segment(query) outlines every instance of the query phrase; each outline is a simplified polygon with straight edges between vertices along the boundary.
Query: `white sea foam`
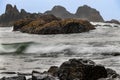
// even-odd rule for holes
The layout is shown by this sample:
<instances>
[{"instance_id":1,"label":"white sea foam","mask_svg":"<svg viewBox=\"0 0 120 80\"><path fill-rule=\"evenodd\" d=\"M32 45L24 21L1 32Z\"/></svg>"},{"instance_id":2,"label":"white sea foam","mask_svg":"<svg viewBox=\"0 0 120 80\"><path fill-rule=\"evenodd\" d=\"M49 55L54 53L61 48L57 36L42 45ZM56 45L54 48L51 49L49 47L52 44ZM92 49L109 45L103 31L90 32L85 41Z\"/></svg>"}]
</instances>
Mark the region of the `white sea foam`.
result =
<instances>
[{"instance_id":1,"label":"white sea foam","mask_svg":"<svg viewBox=\"0 0 120 80\"><path fill-rule=\"evenodd\" d=\"M98 63L99 65L99 63L111 68L117 70L118 73L120 73L120 57L118 56L113 56L107 55L109 56L100 55L104 53L111 54L115 52L120 53L120 25L115 24L103 23L96 23L90 22L94 25L98 25L95 30L92 30L88 32L75 34L68 34L48 35L37 35L11 31L12 29L12 27L10 27L0 28L0 44L1 42L0 49L0 53L16 52L17 49L18 51L21 47L22 46L26 46L24 53L26 53L25 54L17 56L11 55L0 55L0 59L1 63L0 68L5 66L7 72L8 71L14 71L12 70L19 71L24 71L29 72L34 69L37 70L43 71L47 69L52 65L59 65L66 60L70 59L71 58L86 58L91 59ZM21 43L26 42L24 45ZM13 43L17 43L18 44L13 44ZM40 65L37 64L42 64Z\"/></svg>"}]
</instances>

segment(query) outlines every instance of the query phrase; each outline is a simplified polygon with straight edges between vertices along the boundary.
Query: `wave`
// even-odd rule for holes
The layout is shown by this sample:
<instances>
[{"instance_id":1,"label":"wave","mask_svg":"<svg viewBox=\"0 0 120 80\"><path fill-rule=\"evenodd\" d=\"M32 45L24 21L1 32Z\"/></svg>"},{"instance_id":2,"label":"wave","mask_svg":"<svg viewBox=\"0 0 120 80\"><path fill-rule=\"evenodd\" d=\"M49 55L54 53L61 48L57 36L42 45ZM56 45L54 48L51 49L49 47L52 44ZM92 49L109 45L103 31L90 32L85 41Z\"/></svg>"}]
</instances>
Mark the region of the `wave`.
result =
<instances>
[{"instance_id":1,"label":"wave","mask_svg":"<svg viewBox=\"0 0 120 80\"><path fill-rule=\"evenodd\" d=\"M120 42L102 42L104 43L100 42L89 42L85 44L81 44L77 43L73 44L74 43L61 43L57 44L59 43L51 44L46 44L31 42L25 42L21 43L17 43L3 44L0 45L1 46L0 49L0 54L18 54L31 55L35 54L33 55L38 55L44 57L51 57L66 56L91 56L106 55L110 56L111 54L115 53L115 55L117 55L116 53L120 53L120 48L119 46Z\"/></svg>"}]
</instances>

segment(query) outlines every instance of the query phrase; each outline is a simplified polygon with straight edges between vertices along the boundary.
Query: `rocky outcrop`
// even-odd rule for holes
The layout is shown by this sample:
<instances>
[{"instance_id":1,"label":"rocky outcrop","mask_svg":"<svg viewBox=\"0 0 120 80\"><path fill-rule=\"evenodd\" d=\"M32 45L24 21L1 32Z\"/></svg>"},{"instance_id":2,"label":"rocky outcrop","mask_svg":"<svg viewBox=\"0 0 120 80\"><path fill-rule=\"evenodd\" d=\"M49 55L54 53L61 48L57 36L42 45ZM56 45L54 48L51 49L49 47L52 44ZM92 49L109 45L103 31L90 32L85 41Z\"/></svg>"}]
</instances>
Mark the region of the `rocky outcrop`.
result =
<instances>
[{"instance_id":1,"label":"rocky outcrop","mask_svg":"<svg viewBox=\"0 0 120 80\"><path fill-rule=\"evenodd\" d=\"M56 16L64 19L65 18L76 18L76 16L65 9L64 7L60 6L57 6L53 7L51 11L47 11L43 14L52 14Z\"/></svg>"},{"instance_id":2,"label":"rocky outcrop","mask_svg":"<svg viewBox=\"0 0 120 80\"><path fill-rule=\"evenodd\" d=\"M52 7L54 8L50 11L46 11L45 14L52 14L56 16L64 19L67 18L78 18L87 20L95 22L103 22L104 21L102 17L98 11L97 10L90 7L86 5L85 5L83 6L82 6L78 8L76 13L74 14L71 13L67 11L64 7L60 6L58 6Z\"/></svg>"},{"instance_id":3,"label":"rocky outcrop","mask_svg":"<svg viewBox=\"0 0 120 80\"><path fill-rule=\"evenodd\" d=\"M13 26L13 23L18 20L26 18L33 18L33 19L40 16L40 14L32 14L27 12L23 9L21 9L20 13L16 6L13 7L11 4L7 4L6 7L5 13L0 16L0 26L4 27L5 26Z\"/></svg>"},{"instance_id":4,"label":"rocky outcrop","mask_svg":"<svg viewBox=\"0 0 120 80\"><path fill-rule=\"evenodd\" d=\"M22 32L34 34L63 34L74 33L78 33L85 32L90 30L95 29L93 25L91 25L88 21L84 20L76 19L65 19L63 20L52 15L44 15L39 18L34 20L22 20L18 21L15 23L14 24L14 29L13 29L14 31L18 30Z\"/></svg>"},{"instance_id":5,"label":"rocky outcrop","mask_svg":"<svg viewBox=\"0 0 120 80\"><path fill-rule=\"evenodd\" d=\"M117 20L113 19L109 21L104 21L107 23L114 23L120 25L120 22Z\"/></svg>"},{"instance_id":6,"label":"rocky outcrop","mask_svg":"<svg viewBox=\"0 0 120 80\"><path fill-rule=\"evenodd\" d=\"M104 21L102 17L98 11L97 10L86 5L82 6L78 8L76 13L74 14L78 17L76 18L79 18L91 21L96 22L103 22Z\"/></svg>"},{"instance_id":7,"label":"rocky outcrop","mask_svg":"<svg viewBox=\"0 0 120 80\"><path fill-rule=\"evenodd\" d=\"M16 7L17 6L12 7L12 5L8 4L7 4L5 13L1 15L0 20L0 26L9 26L10 25L11 26L13 22L19 19L20 17L19 12Z\"/></svg>"},{"instance_id":8,"label":"rocky outcrop","mask_svg":"<svg viewBox=\"0 0 120 80\"><path fill-rule=\"evenodd\" d=\"M77 12L75 14L71 13L64 8L65 7L60 6L56 6L51 9L53 10L46 11L46 12L42 14L43 13L29 13L27 12L23 9L22 9L19 11L15 5L14 8L11 4L7 4L6 7L5 13L0 16L0 26L13 26L14 21L15 21L26 18L30 18L35 19L43 15L50 14L55 15L53 16L59 17L63 19L70 18L77 18L84 19L90 21L95 21L99 22L103 21L103 19L98 11L94 9L87 6L83 6L78 8Z\"/></svg>"},{"instance_id":9,"label":"rocky outcrop","mask_svg":"<svg viewBox=\"0 0 120 80\"><path fill-rule=\"evenodd\" d=\"M120 80L120 75L116 73L117 72L109 68L105 68L104 66L96 64L96 63L90 60L86 59L70 59L70 60L63 62L59 67L55 66L51 66L47 71L41 72L36 71L32 71L32 73L17 73L18 76L12 77L4 77L0 79L0 80ZM27 79L26 78L26 76L31 76L31 78Z\"/></svg>"},{"instance_id":10,"label":"rocky outcrop","mask_svg":"<svg viewBox=\"0 0 120 80\"><path fill-rule=\"evenodd\" d=\"M107 76L107 72L104 67L100 65L96 65L93 61L89 60L79 59L70 59L70 60L63 63L58 69L59 70L55 70L58 72L56 72L60 80L96 80L100 78L106 78ZM51 72L50 71L50 70L49 71L50 73L54 74Z\"/></svg>"}]
</instances>

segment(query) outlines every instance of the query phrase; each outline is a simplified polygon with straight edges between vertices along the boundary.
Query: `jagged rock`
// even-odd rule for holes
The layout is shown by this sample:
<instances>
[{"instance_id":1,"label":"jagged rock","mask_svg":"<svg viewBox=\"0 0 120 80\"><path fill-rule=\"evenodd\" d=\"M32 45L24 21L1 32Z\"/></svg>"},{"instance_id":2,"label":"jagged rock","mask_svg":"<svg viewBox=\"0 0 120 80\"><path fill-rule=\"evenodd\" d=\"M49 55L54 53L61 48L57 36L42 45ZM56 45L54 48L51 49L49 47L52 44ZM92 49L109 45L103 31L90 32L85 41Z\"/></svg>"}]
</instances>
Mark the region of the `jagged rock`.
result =
<instances>
[{"instance_id":1,"label":"jagged rock","mask_svg":"<svg viewBox=\"0 0 120 80\"><path fill-rule=\"evenodd\" d=\"M13 23L18 20L26 18L32 18L32 19L36 18L40 16L40 14L32 14L27 12L23 9L21 9L20 13L16 6L15 4L14 7L10 4L7 4L6 7L5 13L0 16L0 26L4 26L2 27L7 26L8 27L9 26L13 26Z\"/></svg>"},{"instance_id":2,"label":"jagged rock","mask_svg":"<svg viewBox=\"0 0 120 80\"><path fill-rule=\"evenodd\" d=\"M56 16L64 19L65 18L75 18L75 15L67 11L64 7L60 6L54 6L51 11L47 11L43 14L52 14Z\"/></svg>"},{"instance_id":3,"label":"jagged rock","mask_svg":"<svg viewBox=\"0 0 120 80\"><path fill-rule=\"evenodd\" d=\"M7 4L5 12L5 14L2 14L0 17L0 26L12 26L13 22L19 19L20 17L19 12L16 6L12 7L12 5L8 4Z\"/></svg>"},{"instance_id":4,"label":"jagged rock","mask_svg":"<svg viewBox=\"0 0 120 80\"><path fill-rule=\"evenodd\" d=\"M95 22L103 22L104 21L102 17L98 11L97 10L86 5L82 6L78 8L76 13L75 14L77 17L83 19Z\"/></svg>"},{"instance_id":5,"label":"jagged rock","mask_svg":"<svg viewBox=\"0 0 120 80\"><path fill-rule=\"evenodd\" d=\"M71 59L68 61L63 63L60 67L58 73L58 77L59 75L60 80L96 80L100 78L104 78L107 77L107 73L104 67L99 65L95 65L95 63L94 62L90 60L76 59Z\"/></svg>"},{"instance_id":6,"label":"jagged rock","mask_svg":"<svg viewBox=\"0 0 120 80\"><path fill-rule=\"evenodd\" d=\"M27 12L23 9L21 9L20 13L16 6L13 7L11 4L7 4L6 7L5 13L0 16L0 26L13 26L13 23L18 20L26 18L30 18L35 19L39 18L45 14L45 15L48 14L52 14L56 16L57 17L59 17L63 19L68 18L78 18L85 19L91 21L103 21L103 19L98 11L94 9L87 6L79 7L76 13L75 14L71 13L64 8L65 7L60 6L56 6L51 9L53 10L47 11L46 12L42 14L43 13L29 13Z\"/></svg>"}]
</instances>

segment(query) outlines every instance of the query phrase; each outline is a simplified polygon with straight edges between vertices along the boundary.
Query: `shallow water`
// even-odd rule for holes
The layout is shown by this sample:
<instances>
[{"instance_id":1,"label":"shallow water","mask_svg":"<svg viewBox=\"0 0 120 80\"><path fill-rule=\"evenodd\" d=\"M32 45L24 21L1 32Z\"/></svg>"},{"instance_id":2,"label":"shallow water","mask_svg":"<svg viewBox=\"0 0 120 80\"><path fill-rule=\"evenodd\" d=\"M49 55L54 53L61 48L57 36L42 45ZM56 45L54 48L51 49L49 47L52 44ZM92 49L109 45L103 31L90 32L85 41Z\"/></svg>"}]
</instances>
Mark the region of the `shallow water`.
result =
<instances>
[{"instance_id":1,"label":"shallow water","mask_svg":"<svg viewBox=\"0 0 120 80\"><path fill-rule=\"evenodd\" d=\"M0 30L0 72L10 71L15 72L30 72L33 70L43 71L48 69L50 66L54 65L58 66L63 62L71 58L83 58L90 59L94 61L99 64L101 64L107 67L109 67L115 70L120 74L120 56L102 55L102 54L106 53L104 54L120 53L120 26L116 25L119 27L115 27L114 28L115 24L108 24L112 26L111 27L107 26L104 26L106 24L102 23L92 23L95 24L99 24L103 26L100 26L96 27L96 29L88 32L75 34L70 34L46 35L39 35L29 34L18 32L14 32L12 31L12 27L1 27ZM6 74L0 74L0 76L4 76Z\"/></svg>"}]
</instances>

